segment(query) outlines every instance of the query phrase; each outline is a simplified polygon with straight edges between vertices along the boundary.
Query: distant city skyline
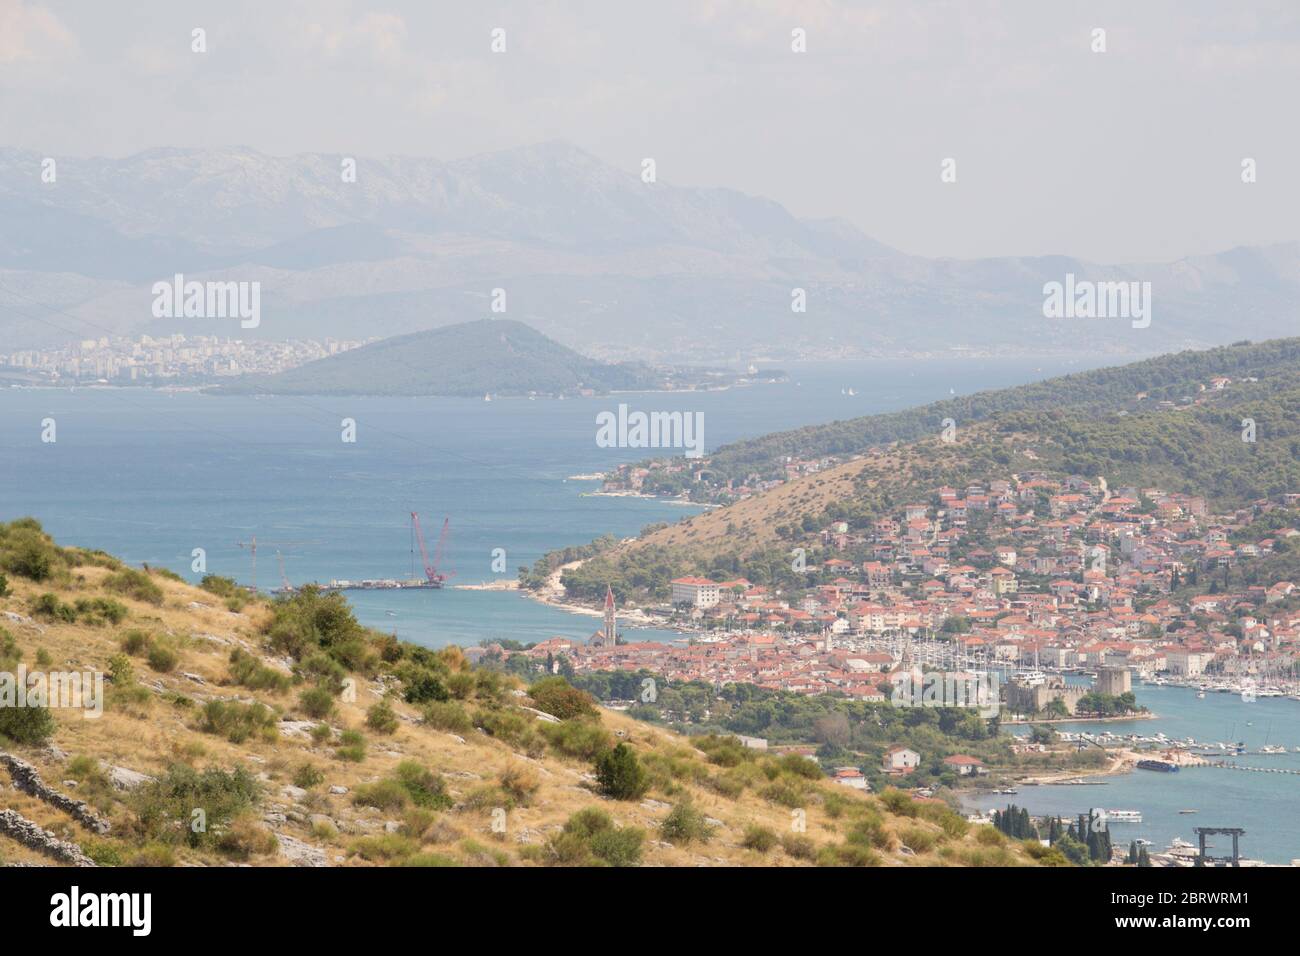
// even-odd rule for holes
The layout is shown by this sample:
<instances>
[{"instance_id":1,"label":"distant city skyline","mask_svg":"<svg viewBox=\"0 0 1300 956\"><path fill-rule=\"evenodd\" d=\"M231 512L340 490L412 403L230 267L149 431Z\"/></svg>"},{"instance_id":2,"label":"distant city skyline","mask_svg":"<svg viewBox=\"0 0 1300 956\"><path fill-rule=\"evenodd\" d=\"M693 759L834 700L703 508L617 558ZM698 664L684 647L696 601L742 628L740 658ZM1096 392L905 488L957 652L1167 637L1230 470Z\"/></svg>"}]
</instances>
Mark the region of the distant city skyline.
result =
<instances>
[{"instance_id":1,"label":"distant city skyline","mask_svg":"<svg viewBox=\"0 0 1300 956\"><path fill-rule=\"evenodd\" d=\"M258 4L245 0L178 6L147 0L127 10L86 2L0 0L0 120L7 144L55 157L122 156L155 147L246 145L274 156L316 152L456 158L560 139L632 173L653 156L660 181L676 185L721 186L776 200L801 217L842 216L879 241L909 253L928 256L1071 255L1109 263L1164 260L1298 238L1300 133L1287 121L1287 93L1300 85L1300 11L1285 3L1091 4L1086 10L1039 4L714 2L659 5L365 2ZM1255 160L1258 181L1242 183L1241 163ZM206 53L190 51L195 28L205 29ZM941 182L943 160L955 159L956 182ZM791 51L795 29L806 30L806 53ZM492 30L503 29L505 53L492 52ZM1094 52L1097 29L1105 30L1105 52Z\"/></svg>"}]
</instances>

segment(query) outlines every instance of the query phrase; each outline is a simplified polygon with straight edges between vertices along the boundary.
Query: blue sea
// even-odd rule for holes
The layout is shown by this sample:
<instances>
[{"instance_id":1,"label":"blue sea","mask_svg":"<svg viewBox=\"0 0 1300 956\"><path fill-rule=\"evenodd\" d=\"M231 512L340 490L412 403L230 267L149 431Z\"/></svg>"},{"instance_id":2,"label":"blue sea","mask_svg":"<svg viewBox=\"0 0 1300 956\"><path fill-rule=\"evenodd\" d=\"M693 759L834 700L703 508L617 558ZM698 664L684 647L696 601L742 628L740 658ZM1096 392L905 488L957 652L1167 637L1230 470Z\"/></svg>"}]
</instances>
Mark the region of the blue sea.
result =
<instances>
[{"instance_id":1,"label":"blue sea","mask_svg":"<svg viewBox=\"0 0 1300 956\"><path fill-rule=\"evenodd\" d=\"M586 543L603 534L634 535L647 524L677 520L698 507L629 497L591 496L600 483L571 479L647 457L647 450L598 447L595 416L624 402L633 410L703 412L706 449L772 431L913 406L951 395L1019 384L1091 366L1086 361L1036 358L794 364L787 383L691 393L653 393L560 400L528 399L220 397L200 393L101 388L0 390L0 519L32 514L61 542L110 551L130 562L165 566L196 582L191 553L204 548L208 571L252 582L251 539L258 538L257 585L264 589L280 586L280 561L290 583L420 575L408 513L418 511L431 554L445 516L452 522L443 567L454 572L452 586L513 577L549 549ZM514 592L448 590L348 593L362 621L432 647L506 637L528 642L554 636L587 637L599 621L548 607ZM44 418L55 419L56 442L40 442ZM356 421L356 443L340 440L345 417ZM650 629L636 634L643 639L672 639L675 633ZM505 573L493 572L494 550L505 550Z\"/></svg>"},{"instance_id":2,"label":"blue sea","mask_svg":"<svg viewBox=\"0 0 1300 956\"><path fill-rule=\"evenodd\" d=\"M1137 770L1127 774L1089 777L1090 785L1021 786L1017 795L991 795L968 800L973 809L999 809L1013 803L1036 815L1059 815L1069 819L1096 807L1112 810L1138 810L1144 815L1142 824L1110 824L1114 845L1127 847L1134 838L1151 840L1151 850L1164 850L1175 836L1195 845L1194 827L1245 827L1239 850L1244 857L1282 865L1300 857L1300 775L1263 773L1208 766L1186 767L1175 773ZM1138 701L1156 715L1155 719L1052 724L1057 731L1153 736L1160 732L1173 739L1193 738L1199 742L1245 743L1247 751L1256 751L1265 744L1286 746L1287 754L1245 754L1220 758L1243 766L1300 770L1300 702L1284 698L1262 698L1246 704L1239 695L1210 692L1199 700L1194 689L1139 683L1134 688ZM1231 853L1231 839L1211 836L1214 855ZM1015 727L1016 734L1028 733L1027 727Z\"/></svg>"}]
</instances>

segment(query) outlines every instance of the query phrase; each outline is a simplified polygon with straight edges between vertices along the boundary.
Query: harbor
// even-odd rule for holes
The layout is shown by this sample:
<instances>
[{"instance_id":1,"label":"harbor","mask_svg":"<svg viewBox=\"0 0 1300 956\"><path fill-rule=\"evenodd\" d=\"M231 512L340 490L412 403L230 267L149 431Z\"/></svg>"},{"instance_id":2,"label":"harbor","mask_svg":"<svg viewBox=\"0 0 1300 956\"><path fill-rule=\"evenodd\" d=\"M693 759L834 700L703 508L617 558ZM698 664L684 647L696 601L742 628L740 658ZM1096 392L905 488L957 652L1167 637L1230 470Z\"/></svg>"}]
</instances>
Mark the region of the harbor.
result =
<instances>
[{"instance_id":1,"label":"harbor","mask_svg":"<svg viewBox=\"0 0 1300 956\"><path fill-rule=\"evenodd\" d=\"M1243 827L1249 835L1243 846L1243 865L1288 865L1300 856L1300 819L1294 812L1300 781L1300 705L1284 696L1260 697L1248 703L1239 694L1211 693L1199 698L1196 687L1166 682L1141 684L1134 688L1139 701L1153 712L1150 720L1108 723L1104 730L1087 724L1063 722L1052 726L1062 740L1127 754L1120 771L1035 783L1019 780L1014 794L987 792L966 795L964 803L973 812L990 812L1013 803L1036 815L1058 815L1068 819L1099 805L1140 813L1141 823L1128 822L1113 831L1116 846L1147 840L1154 865L1192 866L1197 852L1194 827ZM1146 759L1175 762L1179 768L1172 772L1138 769L1137 761ZM1029 727L1007 728L1016 735L1028 735Z\"/></svg>"}]
</instances>

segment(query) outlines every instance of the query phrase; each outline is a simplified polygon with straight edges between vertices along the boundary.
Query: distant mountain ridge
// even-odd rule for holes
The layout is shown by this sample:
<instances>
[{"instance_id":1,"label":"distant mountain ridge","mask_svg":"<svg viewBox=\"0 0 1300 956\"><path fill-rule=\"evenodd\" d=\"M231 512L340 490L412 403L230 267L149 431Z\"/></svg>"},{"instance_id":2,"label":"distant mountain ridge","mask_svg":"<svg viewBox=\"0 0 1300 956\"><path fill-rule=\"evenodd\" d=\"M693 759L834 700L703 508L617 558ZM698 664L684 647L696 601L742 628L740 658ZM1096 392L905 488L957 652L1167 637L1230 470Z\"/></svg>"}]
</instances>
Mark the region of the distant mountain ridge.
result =
<instances>
[{"instance_id":1,"label":"distant mountain ridge","mask_svg":"<svg viewBox=\"0 0 1300 956\"><path fill-rule=\"evenodd\" d=\"M236 394L256 393L342 395L465 396L542 394L547 395L575 394L584 389L599 391L649 389L662 386L664 376L641 364L607 363L589 359L517 321L485 319L386 339L270 376L250 376L222 386L215 391Z\"/></svg>"},{"instance_id":2,"label":"distant mountain ridge","mask_svg":"<svg viewBox=\"0 0 1300 956\"><path fill-rule=\"evenodd\" d=\"M673 361L780 355L841 355L979 350L1002 351L1145 353L1294 334L1300 307L1300 242L1248 247L1160 264L1099 264L1062 256L932 260L900 253L841 220L801 220L776 202L730 190L643 183L631 168L614 167L569 144L551 142L456 160L357 157L357 182L344 182L340 155L269 156L250 149L154 149L122 159L59 157L56 183L40 182L41 155L0 148L0 326L0 338L18 348L114 333L253 334L272 338L389 336L486 317L491 288L509 289L512 317L596 357ZM241 333L218 322L153 318L149 287L174 273L262 283L265 322L255 332ZM1069 273L1086 280L1151 281L1155 308L1150 329L1134 330L1124 321L1044 319L1042 286ZM791 310L794 289L807 293L807 312Z\"/></svg>"}]
</instances>

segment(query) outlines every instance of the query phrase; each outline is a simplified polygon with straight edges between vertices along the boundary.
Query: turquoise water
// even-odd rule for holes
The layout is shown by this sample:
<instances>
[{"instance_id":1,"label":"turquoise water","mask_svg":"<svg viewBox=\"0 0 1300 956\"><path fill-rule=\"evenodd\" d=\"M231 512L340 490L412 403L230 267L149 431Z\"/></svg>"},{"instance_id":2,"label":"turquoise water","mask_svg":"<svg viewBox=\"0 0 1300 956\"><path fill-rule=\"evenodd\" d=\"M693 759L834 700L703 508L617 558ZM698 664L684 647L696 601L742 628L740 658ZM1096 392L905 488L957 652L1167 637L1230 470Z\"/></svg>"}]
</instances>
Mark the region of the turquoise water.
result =
<instances>
[{"instance_id":1,"label":"turquoise water","mask_svg":"<svg viewBox=\"0 0 1300 956\"><path fill-rule=\"evenodd\" d=\"M251 580L250 556L236 544L259 538L257 582L263 589L279 585L277 549L291 583L337 578L404 577L413 574L408 512L420 511L431 551L444 515L453 521L445 566L454 570L453 584L508 578L551 548L585 543L603 534L632 535L649 523L674 520L698 508L642 499L582 496L597 484L566 479L646 457L644 450L597 447L595 416L624 402L641 411L703 411L706 448L770 431L910 406L957 394L1020 383L1088 367L1085 361L1035 359L967 360L793 364L789 383L706 393L645 394L571 400L221 397L140 390L1 390L0 398L0 519L34 514L59 541L112 551L129 562L165 565L192 580L191 550L205 548L209 572ZM552 636L587 637L598 621L540 605L515 593L451 590L350 593L362 621L431 646L507 636L529 641ZM341 418L357 420L357 443L345 445L339 438ZM56 419L57 443L40 443L41 419ZM493 550L506 552L505 573L492 570ZM676 635L651 629L636 635L657 640Z\"/></svg>"},{"instance_id":2,"label":"turquoise water","mask_svg":"<svg viewBox=\"0 0 1300 956\"><path fill-rule=\"evenodd\" d=\"M1019 794L972 798L968 805L982 809L1004 808L1011 801L1035 814L1071 817L1095 807L1142 811L1143 824L1112 824L1114 844L1126 846L1133 838L1146 838L1163 851L1175 836L1195 844L1194 827L1244 827L1247 831L1240 844L1242 856L1283 865L1300 856L1300 776L1249 772L1212 767L1189 767L1172 774L1138 770L1126 774L1088 778L1104 785L1019 787ZM1286 698L1262 698L1247 705L1238 695L1210 693L1198 700L1194 689L1137 684L1137 700L1157 714L1156 719L1052 724L1057 730L1154 736L1158 732L1179 740L1191 736L1199 742L1244 742L1249 751L1266 744L1287 746L1285 755L1243 755L1225 758L1244 766L1300 770L1300 704ZM1230 838L1212 837L1217 853L1230 852ZM1197 810L1197 814L1179 814L1184 809Z\"/></svg>"}]
</instances>

